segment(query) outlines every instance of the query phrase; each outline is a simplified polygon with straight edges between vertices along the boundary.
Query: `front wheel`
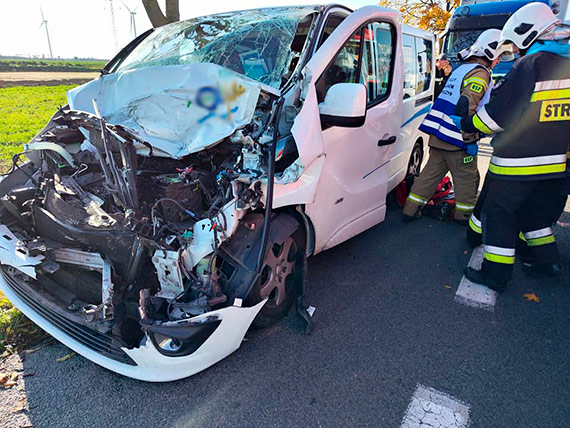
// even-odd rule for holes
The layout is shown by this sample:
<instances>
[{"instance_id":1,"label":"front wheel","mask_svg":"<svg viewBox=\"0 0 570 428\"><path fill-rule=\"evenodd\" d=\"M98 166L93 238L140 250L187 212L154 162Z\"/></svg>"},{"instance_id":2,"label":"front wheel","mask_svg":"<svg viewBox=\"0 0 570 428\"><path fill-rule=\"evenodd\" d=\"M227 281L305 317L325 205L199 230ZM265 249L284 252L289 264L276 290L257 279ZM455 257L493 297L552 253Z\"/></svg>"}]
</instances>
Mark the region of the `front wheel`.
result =
<instances>
[{"instance_id":1,"label":"front wheel","mask_svg":"<svg viewBox=\"0 0 570 428\"><path fill-rule=\"evenodd\" d=\"M265 327L273 324L286 315L292 305L295 294L295 284L302 279L302 270L304 253L301 249L300 234L298 230L281 243L268 243L268 250L259 279L252 289L248 298L254 303L267 299L266 303L257 316L253 323L255 327Z\"/></svg>"}]
</instances>

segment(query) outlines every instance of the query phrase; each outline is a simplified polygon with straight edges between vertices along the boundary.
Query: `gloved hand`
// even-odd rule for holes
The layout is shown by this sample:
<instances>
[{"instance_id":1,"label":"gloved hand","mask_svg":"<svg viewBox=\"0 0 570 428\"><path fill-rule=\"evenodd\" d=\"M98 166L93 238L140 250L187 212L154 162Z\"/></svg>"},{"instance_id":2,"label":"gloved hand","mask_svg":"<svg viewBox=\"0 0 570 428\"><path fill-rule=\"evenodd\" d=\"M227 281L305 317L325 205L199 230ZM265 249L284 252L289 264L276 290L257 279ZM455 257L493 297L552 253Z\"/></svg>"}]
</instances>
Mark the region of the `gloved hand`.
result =
<instances>
[{"instance_id":1,"label":"gloved hand","mask_svg":"<svg viewBox=\"0 0 570 428\"><path fill-rule=\"evenodd\" d=\"M466 150L465 148L466 153L470 156L475 156L478 152L478 144L476 143L468 143L470 144L466 144Z\"/></svg>"},{"instance_id":2,"label":"gloved hand","mask_svg":"<svg viewBox=\"0 0 570 428\"><path fill-rule=\"evenodd\" d=\"M460 130L461 130L461 123L462 117L454 115L450 115L450 117L453 121L456 127Z\"/></svg>"}]
</instances>

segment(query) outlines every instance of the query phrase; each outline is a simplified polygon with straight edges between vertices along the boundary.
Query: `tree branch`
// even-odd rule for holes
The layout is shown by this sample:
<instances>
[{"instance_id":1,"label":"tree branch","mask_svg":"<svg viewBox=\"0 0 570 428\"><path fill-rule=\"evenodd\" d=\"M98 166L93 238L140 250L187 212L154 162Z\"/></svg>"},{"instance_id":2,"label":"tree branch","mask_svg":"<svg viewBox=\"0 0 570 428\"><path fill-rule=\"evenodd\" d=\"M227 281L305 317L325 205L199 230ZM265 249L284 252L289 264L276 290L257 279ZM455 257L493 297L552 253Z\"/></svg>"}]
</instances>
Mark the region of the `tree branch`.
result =
<instances>
[{"instance_id":1,"label":"tree branch","mask_svg":"<svg viewBox=\"0 0 570 428\"><path fill-rule=\"evenodd\" d=\"M158 4L157 0L142 0L143 5L150 20L154 28L159 27L165 25L169 22L166 17L162 12Z\"/></svg>"}]
</instances>

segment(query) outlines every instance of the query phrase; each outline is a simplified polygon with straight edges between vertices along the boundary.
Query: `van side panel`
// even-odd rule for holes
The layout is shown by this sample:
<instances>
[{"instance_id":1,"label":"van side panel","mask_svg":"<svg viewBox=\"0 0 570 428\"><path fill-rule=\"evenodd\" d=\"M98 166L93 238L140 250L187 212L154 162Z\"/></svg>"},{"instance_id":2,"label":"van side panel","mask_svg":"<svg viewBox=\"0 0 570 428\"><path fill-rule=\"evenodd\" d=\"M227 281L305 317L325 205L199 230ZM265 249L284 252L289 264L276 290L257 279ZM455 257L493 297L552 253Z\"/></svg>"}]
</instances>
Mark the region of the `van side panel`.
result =
<instances>
[{"instance_id":1,"label":"van side panel","mask_svg":"<svg viewBox=\"0 0 570 428\"><path fill-rule=\"evenodd\" d=\"M393 158L390 166L388 190L393 190L406 176L412 151L415 144L420 143L423 149L428 140L428 135L418 130L421 123L432 106L435 86L435 36L428 32L404 26L403 31L404 79L404 94L400 134L394 149Z\"/></svg>"}]
</instances>

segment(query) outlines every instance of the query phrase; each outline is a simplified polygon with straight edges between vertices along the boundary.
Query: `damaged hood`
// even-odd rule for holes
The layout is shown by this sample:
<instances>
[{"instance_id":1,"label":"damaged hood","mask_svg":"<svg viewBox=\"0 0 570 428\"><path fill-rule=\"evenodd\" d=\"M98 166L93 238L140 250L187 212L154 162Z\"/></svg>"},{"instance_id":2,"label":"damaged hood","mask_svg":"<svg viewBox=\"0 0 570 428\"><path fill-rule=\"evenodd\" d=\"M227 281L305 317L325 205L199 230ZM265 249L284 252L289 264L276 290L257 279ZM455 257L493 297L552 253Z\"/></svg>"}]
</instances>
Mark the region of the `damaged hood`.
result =
<instances>
[{"instance_id":1,"label":"damaged hood","mask_svg":"<svg viewBox=\"0 0 570 428\"><path fill-rule=\"evenodd\" d=\"M123 126L152 146L153 155L178 159L212 146L252 121L261 89L275 94L276 90L218 65L209 63L148 67L109 74L70 90L67 94L69 105L72 109L95 114L94 100L101 115L108 123ZM138 154L149 155L151 149L141 144L137 149Z\"/></svg>"}]
</instances>

